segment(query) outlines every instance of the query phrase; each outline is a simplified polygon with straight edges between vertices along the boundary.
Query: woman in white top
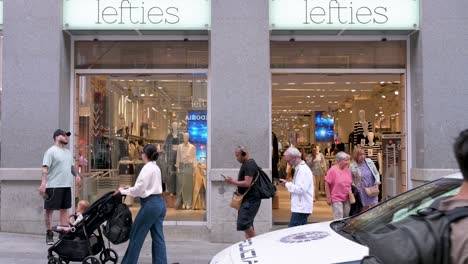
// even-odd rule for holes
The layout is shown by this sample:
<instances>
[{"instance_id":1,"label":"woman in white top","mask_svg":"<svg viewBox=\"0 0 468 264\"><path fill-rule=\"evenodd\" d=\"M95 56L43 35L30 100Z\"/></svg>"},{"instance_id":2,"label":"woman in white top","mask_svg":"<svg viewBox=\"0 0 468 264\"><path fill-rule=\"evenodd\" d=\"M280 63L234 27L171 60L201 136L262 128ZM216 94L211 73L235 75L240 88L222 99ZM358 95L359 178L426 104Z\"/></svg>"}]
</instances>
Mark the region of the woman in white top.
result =
<instances>
[{"instance_id":1,"label":"woman in white top","mask_svg":"<svg viewBox=\"0 0 468 264\"><path fill-rule=\"evenodd\" d=\"M163 223L166 213L166 207L165 202L161 195L162 193L162 181L160 168L155 164L158 157L157 149L154 145L146 144L141 155L145 164L140 173L134 186L129 188L119 188L117 192L119 192L123 195L129 195L135 197L140 197L141 204L141 208L134 221L130 235L130 240L128 247L121 263L124 264L134 264L138 263L138 258L145 239L149 231L151 231L152 243L152 264L167 264L166 249L163 232Z\"/></svg>"}]
</instances>

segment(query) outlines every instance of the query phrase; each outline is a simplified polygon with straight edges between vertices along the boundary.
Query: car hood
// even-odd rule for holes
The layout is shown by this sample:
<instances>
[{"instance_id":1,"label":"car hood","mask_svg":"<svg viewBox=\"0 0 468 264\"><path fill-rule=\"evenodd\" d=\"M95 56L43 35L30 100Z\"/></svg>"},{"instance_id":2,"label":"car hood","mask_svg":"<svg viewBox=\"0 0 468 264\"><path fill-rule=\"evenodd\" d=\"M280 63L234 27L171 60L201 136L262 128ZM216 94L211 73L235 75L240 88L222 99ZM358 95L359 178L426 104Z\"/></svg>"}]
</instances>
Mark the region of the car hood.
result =
<instances>
[{"instance_id":1,"label":"car hood","mask_svg":"<svg viewBox=\"0 0 468 264\"><path fill-rule=\"evenodd\" d=\"M359 260L368 255L369 249L366 247L345 238L334 231L330 227L330 222L323 222L279 230L261 235L248 240L241 241L225 249L216 255L209 264L246 263L266 263L270 264L281 263L335 263L355 261Z\"/></svg>"}]
</instances>

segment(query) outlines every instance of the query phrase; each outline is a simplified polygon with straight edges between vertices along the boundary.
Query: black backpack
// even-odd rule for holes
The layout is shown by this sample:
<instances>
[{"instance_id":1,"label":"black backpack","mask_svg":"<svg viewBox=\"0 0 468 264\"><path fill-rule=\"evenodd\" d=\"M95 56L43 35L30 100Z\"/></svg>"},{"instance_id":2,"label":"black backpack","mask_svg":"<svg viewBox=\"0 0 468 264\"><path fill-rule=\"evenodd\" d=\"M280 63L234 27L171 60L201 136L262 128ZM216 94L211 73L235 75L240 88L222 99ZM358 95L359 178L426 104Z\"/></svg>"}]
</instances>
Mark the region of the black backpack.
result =
<instances>
[{"instance_id":1,"label":"black backpack","mask_svg":"<svg viewBox=\"0 0 468 264\"><path fill-rule=\"evenodd\" d=\"M450 239L451 229L450 224L468 216L468 207L460 207L445 211L438 210L440 200L433 203L430 207L418 210L417 215L412 215L398 222L386 224L373 230L370 234L366 235L365 239L368 245L372 259L364 259L361 263L375 263L422 264L450 264Z\"/></svg>"},{"instance_id":2,"label":"black backpack","mask_svg":"<svg viewBox=\"0 0 468 264\"><path fill-rule=\"evenodd\" d=\"M117 204L117 206L111 218L107 222L104 228L104 234L108 240L114 244L120 244L127 241L129 239L132 223L132 214L127 205L123 203Z\"/></svg>"},{"instance_id":3,"label":"black backpack","mask_svg":"<svg viewBox=\"0 0 468 264\"><path fill-rule=\"evenodd\" d=\"M258 166L258 171L257 176L258 178L255 184L256 188L258 192L259 198L264 199L269 199L274 197L275 196L276 188L272 183L270 179L266 173L259 167Z\"/></svg>"}]
</instances>

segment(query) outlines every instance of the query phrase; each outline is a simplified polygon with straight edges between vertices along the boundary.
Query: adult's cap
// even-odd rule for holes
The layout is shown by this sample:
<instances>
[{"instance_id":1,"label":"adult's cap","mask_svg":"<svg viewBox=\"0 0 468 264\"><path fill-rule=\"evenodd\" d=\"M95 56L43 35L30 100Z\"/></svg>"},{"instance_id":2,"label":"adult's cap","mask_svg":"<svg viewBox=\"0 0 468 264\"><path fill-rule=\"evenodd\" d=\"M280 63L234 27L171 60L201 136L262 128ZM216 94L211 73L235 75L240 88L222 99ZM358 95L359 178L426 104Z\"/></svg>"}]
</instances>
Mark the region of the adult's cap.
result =
<instances>
[{"instance_id":1,"label":"adult's cap","mask_svg":"<svg viewBox=\"0 0 468 264\"><path fill-rule=\"evenodd\" d=\"M69 136L72 134L69 132L65 132L65 131L61 129L58 129L54 132L53 137L54 141L56 137L60 135L65 135Z\"/></svg>"}]
</instances>

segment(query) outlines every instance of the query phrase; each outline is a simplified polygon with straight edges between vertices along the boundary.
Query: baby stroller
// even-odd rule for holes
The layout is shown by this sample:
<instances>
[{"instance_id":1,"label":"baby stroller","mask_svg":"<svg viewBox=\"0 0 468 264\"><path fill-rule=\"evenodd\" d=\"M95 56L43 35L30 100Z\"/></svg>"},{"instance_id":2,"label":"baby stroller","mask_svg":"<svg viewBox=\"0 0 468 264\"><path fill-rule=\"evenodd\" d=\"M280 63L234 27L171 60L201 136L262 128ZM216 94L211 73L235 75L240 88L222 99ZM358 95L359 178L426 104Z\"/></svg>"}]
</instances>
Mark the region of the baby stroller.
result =
<instances>
[{"instance_id":1,"label":"baby stroller","mask_svg":"<svg viewBox=\"0 0 468 264\"><path fill-rule=\"evenodd\" d=\"M116 251L110 248L110 241L107 249L103 237L101 225L112 217L118 205L122 203L122 195L113 196L113 192L109 192L100 198L95 202L84 212L82 221L72 228L71 231L62 235L57 242L48 249L48 264L66 264L72 261L80 262L88 264L99 264L108 262L117 263L118 255ZM94 255L99 254L99 258Z\"/></svg>"}]
</instances>

